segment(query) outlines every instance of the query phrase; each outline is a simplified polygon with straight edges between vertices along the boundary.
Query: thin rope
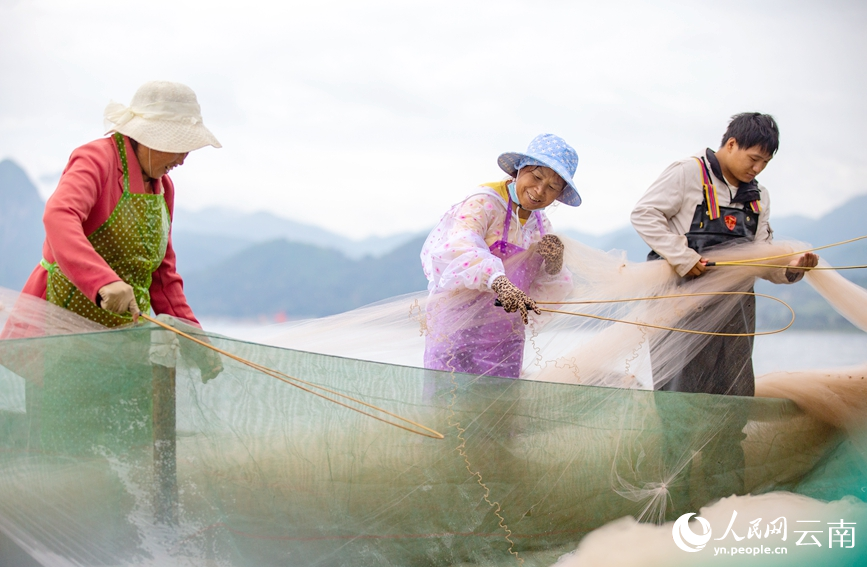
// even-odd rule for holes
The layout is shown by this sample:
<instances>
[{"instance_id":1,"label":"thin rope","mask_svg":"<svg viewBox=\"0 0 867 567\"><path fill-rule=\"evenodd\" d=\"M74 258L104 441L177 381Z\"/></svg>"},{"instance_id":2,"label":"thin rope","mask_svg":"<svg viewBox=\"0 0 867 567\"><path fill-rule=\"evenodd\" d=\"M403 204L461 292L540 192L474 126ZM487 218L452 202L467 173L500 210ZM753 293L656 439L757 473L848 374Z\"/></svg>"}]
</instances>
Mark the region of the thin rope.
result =
<instances>
[{"instance_id":1,"label":"thin rope","mask_svg":"<svg viewBox=\"0 0 867 567\"><path fill-rule=\"evenodd\" d=\"M536 305L548 305L552 304L561 305L572 305L603 304L642 301L689 297L730 295L735 295L758 296L770 298L786 305L784 301L772 296L752 292L736 291L718 291L716 292L697 292L686 294L672 294L619 299L601 300L556 301L536 301Z\"/></svg>"},{"instance_id":2,"label":"thin rope","mask_svg":"<svg viewBox=\"0 0 867 567\"><path fill-rule=\"evenodd\" d=\"M791 253L781 254L773 256L752 259L721 262L716 263L713 265L749 265L750 262L759 262L788 257L830 248L861 240L867 238L867 235L862 236L839 242Z\"/></svg>"},{"instance_id":3,"label":"thin rope","mask_svg":"<svg viewBox=\"0 0 867 567\"><path fill-rule=\"evenodd\" d=\"M747 333L727 333L707 331L699 331L625 320L583 313L543 308L539 308L539 311L576 316L611 322L628 324L637 326L684 333L710 336L737 337L763 336L780 333L790 328L795 320L795 313L791 306L781 299L769 295L751 292L729 291L731 292L701 292L686 294L677 294L632 298L609 300L561 301L536 301L537 305L555 304L559 305L570 304L603 304L676 298L701 296L740 295L762 297L776 301L782 304L790 311L791 321L784 327L778 330Z\"/></svg>"},{"instance_id":4,"label":"thin rope","mask_svg":"<svg viewBox=\"0 0 867 567\"><path fill-rule=\"evenodd\" d=\"M448 408L449 412L447 420L448 425L457 429L456 438L460 443L454 448L463 460L467 471L476 481L483 490L482 498L493 511L498 520L498 525L504 532L503 538L509 543L508 551L520 565L524 565L524 560L514 548L515 544L512 538L513 533L506 522L505 517L500 513L504 511L500 502L491 500L491 489L484 480L482 470L471 463L466 448L467 440L464 434L467 430L457 418L454 406L457 400L458 383L455 379L456 369L453 364L455 357L455 351L452 339L446 339L450 344L449 350L451 354L445 365L448 370L452 388L449 394L451 398Z\"/></svg>"},{"instance_id":5,"label":"thin rope","mask_svg":"<svg viewBox=\"0 0 867 567\"><path fill-rule=\"evenodd\" d=\"M232 354L151 317L141 312L139 317L177 334L198 344L297 388L326 400L382 422L418 435L434 439L444 439L444 435L432 429L384 409L330 389L288 375L276 370L266 367ZM424 432L418 431L364 411L314 391L310 388L319 389L344 399L364 406L387 415L412 426L424 430Z\"/></svg>"},{"instance_id":6,"label":"thin rope","mask_svg":"<svg viewBox=\"0 0 867 567\"><path fill-rule=\"evenodd\" d=\"M860 269L867 268L867 265L837 266L816 266L812 267L766 264L748 263L744 263L737 261L729 262L707 262L706 267L734 267L732 266L749 267L778 268L783 268L795 270L803 270L807 271L816 270L837 270Z\"/></svg>"}]
</instances>

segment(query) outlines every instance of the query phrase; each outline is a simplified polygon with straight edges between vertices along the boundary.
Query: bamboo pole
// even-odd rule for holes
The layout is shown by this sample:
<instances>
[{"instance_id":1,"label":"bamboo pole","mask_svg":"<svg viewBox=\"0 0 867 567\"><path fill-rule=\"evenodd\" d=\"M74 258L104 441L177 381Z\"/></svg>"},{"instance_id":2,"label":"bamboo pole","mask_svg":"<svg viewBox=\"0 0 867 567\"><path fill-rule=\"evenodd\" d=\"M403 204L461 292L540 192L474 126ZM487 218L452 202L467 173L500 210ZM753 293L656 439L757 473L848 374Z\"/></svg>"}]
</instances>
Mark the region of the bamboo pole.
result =
<instances>
[{"instance_id":1,"label":"bamboo pole","mask_svg":"<svg viewBox=\"0 0 867 567\"><path fill-rule=\"evenodd\" d=\"M155 490L154 499L155 521L160 524L175 525L178 520L178 503L176 437L176 368L153 364L153 458Z\"/></svg>"}]
</instances>

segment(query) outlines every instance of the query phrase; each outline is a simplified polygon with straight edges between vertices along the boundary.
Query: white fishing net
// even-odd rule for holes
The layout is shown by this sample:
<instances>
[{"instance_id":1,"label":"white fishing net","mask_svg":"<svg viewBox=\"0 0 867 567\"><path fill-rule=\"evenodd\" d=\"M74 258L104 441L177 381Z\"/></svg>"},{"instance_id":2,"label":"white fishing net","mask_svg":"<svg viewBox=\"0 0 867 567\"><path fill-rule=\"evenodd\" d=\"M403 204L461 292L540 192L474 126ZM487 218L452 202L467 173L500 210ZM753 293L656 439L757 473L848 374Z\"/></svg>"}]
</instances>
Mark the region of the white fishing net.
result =
<instances>
[{"instance_id":1,"label":"white fishing net","mask_svg":"<svg viewBox=\"0 0 867 567\"><path fill-rule=\"evenodd\" d=\"M541 381L634 388L657 389L666 383L714 338L710 335L672 332L650 326L677 328L709 333L725 331L726 322L744 301L744 295L712 295L717 292L750 292L756 279L770 275L774 268L734 266L711 268L703 277L687 280L677 277L665 261L630 263L620 251L604 252L563 237L566 244L565 267L571 272L574 286L566 301L588 302L580 305L544 305L540 307L572 312L577 315L550 313L532 316L526 331L527 338L521 378ZM320 319L288 322L270 327L257 338L265 344L387 363L423 367L424 337L429 325L428 293L419 293L398 297L352 311ZM805 280L857 325L863 303L851 290L859 287L831 271L813 271ZM789 254L808 247L798 241L740 245L708 254L712 261L729 261ZM674 298L607 303L618 300L670 296ZM791 258L783 257L772 261L784 266ZM468 325L475 324L472 312L465 317ZM651 342L654 348L652 369L649 355ZM602 317L624 321L618 323L597 319ZM456 304L465 301L456 295ZM771 299L757 298L760 304ZM775 329L759 329L762 334Z\"/></svg>"}]
</instances>

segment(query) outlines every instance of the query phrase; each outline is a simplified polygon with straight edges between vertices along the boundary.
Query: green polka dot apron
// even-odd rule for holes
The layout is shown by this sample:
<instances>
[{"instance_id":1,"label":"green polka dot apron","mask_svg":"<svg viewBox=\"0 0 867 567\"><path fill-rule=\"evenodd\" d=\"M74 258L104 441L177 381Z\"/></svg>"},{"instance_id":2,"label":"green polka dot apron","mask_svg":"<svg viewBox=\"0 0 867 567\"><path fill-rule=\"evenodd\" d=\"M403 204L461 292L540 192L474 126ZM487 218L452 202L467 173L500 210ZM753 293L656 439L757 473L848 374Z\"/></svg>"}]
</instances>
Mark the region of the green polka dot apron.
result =
<instances>
[{"instance_id":1,"label":"green polka dot apron","mask_svg":"<svg viewBox=\"0 0 867 567\"><path fill-rule=\"evenodd\" d=\"M162 194L140 194L130 192L128 160L123 136L116 132L113 137L118 149L123 169L123 194L109 218L87 238L96 251L123 281L132 286L137 304L142 312L147 313L150 309L149 289L152 281L152 275L162 262L167 248L170 223L168 207ZM48 301L108 327L115 327L133 322L130 313L119 315L99 307L79 290L62 272L56 263L49 263L43 259L41 264L48 272L46 297Z\"/></svg>"}]
</instances>

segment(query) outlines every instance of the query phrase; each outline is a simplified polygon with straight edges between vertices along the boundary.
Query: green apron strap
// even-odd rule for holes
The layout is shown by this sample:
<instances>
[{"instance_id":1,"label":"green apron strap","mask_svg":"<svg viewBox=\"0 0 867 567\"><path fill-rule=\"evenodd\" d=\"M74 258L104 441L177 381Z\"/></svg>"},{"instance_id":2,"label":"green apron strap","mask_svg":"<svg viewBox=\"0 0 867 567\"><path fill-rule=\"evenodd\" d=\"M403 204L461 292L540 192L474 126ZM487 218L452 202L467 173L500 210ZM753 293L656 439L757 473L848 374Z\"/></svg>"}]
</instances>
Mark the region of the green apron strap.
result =
<instances>
[{"instance_id":1,"label":"green apron strap","mask_svg":"<svg viewBox=\"0 0 867 567\"><path fill-rule=\"evenodd\" d=\"M130 193L129 172L127 154L123 135L118 132L116 132L113 137L118 149L123 170L123 189L124 193Z\"/></svg>"},{"instance_id":2,"label":"green apron strap","mask_svg":"<svg viewBox=\"0 0 867 567\"><path fill-rule=\"evenodd\" d=\"M50 273L51 273L56 265L48 262L43 258L42 258L40 262L40 264L44 269Z\"/></svg>"}]
</instances>

